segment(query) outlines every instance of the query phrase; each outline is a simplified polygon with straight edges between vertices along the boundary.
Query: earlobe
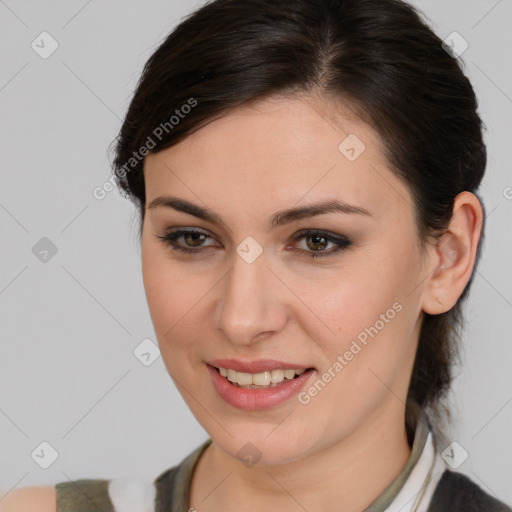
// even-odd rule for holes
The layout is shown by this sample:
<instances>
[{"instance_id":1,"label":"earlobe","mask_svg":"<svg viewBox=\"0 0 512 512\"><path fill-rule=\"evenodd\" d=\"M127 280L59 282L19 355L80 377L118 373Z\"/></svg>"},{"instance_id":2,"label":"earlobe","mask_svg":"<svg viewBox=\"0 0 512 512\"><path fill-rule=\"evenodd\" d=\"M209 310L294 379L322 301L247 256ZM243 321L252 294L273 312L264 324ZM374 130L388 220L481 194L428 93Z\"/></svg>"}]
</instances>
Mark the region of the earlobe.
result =
<instances>
[{"instance_id":1,"label":"earlobe","mask_svg":"<svg viewBox=\"0 0 512 512\"><path fill-rule=\"evenodd\" d=\"M444 313L453 307L462 293L472 274L481 233L483 218L483 212L479 199L473 194L466 191L457 195L454 201L451 220L447 229L438 239L433 252L433 258L435 266L426 284L423 302L423 311L432 315Z\"/></svg>"}]
</instances>

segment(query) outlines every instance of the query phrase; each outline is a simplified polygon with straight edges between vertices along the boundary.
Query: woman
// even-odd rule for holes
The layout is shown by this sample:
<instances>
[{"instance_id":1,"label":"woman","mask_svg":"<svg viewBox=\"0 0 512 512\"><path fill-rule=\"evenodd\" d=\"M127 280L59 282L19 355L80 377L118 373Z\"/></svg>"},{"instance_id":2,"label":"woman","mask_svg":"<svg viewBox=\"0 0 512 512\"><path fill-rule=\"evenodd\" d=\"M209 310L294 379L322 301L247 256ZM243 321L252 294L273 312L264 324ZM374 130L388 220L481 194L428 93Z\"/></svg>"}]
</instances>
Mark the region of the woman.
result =
<instances>
[{"instance_id":1,"label":"woman","mask_svg":"<svg viewBox=\"0 0 512 512\"><path fill-rule=\"evenodd\" d=\"M179 391L211 439L148 485L104 480L63 481L55 486L58 511L99 510L222 511L290 510L397 511L512 510L455 470L450 461L464 456L459 446L444 438L442 399L450 387L463 299L467 296L480 250L484 220L483 208L476 194L485 170L486 154L475 95L458 62L409 4L393 0L215 0L190 15L168 37L148 60L115 146L114 171L120 187L139 206L143 277L149 308L164 362Z\"/></svg>"}]
</instances>

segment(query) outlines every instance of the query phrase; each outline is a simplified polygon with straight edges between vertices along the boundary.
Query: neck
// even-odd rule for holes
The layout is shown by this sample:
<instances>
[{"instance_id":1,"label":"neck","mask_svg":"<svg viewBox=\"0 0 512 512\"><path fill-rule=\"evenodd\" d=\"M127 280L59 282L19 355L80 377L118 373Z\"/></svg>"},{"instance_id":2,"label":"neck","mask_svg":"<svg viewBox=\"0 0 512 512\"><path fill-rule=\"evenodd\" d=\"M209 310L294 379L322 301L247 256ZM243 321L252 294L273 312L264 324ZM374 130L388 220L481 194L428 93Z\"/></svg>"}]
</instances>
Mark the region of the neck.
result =
<instances>
[{"instance_id":1,"label":"neck","mask_svg":"<svg viewBox=\"0 0 512 512\"><path fill-rule=\"evenodd\" d=\"M288 464L265 467L248 467L238 460L231 457L213 442L205 451L199 460L193 475L190 497L192 506L203 512L223 510L227 512L243 510L247 512L280 509L304 509L312 512L318 510L342 510L346 512L359 512L375 501L404 468L411 454L406 432L403 409L399 415L395 409L386 411L377 410L350 435L325 449Z\"/></svg>"}]
</instances>

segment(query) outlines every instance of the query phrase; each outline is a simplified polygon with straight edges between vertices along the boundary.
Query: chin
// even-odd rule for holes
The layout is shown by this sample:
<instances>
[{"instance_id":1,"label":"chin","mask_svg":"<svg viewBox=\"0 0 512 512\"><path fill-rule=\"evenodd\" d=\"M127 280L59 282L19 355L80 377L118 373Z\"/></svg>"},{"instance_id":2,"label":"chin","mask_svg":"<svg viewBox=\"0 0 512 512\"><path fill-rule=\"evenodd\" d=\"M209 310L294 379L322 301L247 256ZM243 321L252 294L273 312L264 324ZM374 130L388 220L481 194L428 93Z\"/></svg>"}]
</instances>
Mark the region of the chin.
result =
<instances>
[{"instance_id":1,"label":"chin","mask_svg":"<svg viewBox=\"0 0 512 512\"><path fill-rule=\"evenodd\" d=\"M263 423L259 425L249 424L235 424L235 422L221 422L232 436L216 426L210 436L220 449L231 457L240 461L248 467L276 466L288 464L302 458L308 454L308 445L302 429L297 426L290 425L286 429L276 423Z\"/></svg>"}]
</instances>

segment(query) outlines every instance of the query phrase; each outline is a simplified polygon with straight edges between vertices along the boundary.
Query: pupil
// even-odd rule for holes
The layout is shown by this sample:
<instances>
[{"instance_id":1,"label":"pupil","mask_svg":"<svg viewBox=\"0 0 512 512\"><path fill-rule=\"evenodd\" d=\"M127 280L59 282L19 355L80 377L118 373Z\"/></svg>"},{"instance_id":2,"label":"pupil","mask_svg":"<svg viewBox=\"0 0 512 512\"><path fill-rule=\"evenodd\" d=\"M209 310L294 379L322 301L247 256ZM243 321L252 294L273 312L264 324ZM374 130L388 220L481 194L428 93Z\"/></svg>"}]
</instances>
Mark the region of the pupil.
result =
<instances>
[{"instance_id":1,"label":"pupil","mask_svg":"<svg viewBox=\"0 0 512 512\"><path fill-rule=\"evenodd\" d=\"M318 235L311 235L310 238L315 246L317 245L321 245L323 246L319 248L324 248L325 244L326 243L322 244L320 242L320 240L324 240L326 239L322 236ZM314 247L317 248L319 247Z\"/></svg>"},{"instance_id":2,"label":"pupil","mask_svg":"<svg viewBox=\"0 0 512 512\"><path fill-rule=\"evenodd\" d=\"M201 237L204 235L201 233L189 233L188 235L192 240L194 242L201 242ZM197 243L196 245L198 245Z\"/></svg>"}]
</instances>

